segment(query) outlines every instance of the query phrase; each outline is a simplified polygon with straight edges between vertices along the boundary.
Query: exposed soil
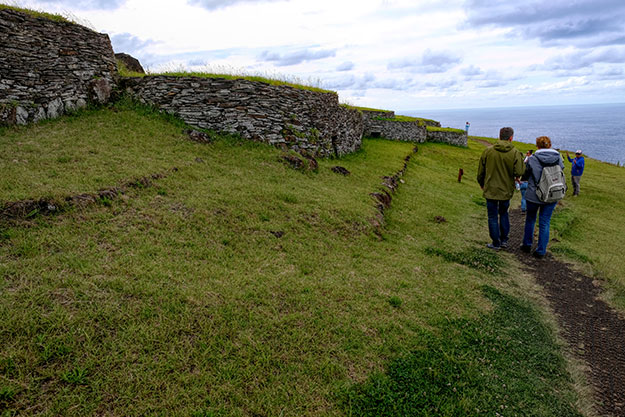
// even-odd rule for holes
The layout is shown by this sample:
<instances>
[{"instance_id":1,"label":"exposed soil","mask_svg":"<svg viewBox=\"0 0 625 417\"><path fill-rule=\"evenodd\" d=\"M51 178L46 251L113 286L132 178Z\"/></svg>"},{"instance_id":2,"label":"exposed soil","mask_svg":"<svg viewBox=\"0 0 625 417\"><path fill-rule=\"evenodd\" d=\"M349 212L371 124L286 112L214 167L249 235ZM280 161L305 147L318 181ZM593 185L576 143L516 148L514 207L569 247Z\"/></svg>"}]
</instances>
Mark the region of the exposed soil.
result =
<instances>
[{"instance_id":1,"label":"exposed soil","mask_svg":"<svg viewBox=\"0 0 625 417\"><path fill-rule=\"evenodd\" d=\"M549 254L543 259L538 259L520 250L522 239L525 216L517 209L510 212L511 233L509 250L525 265L526 269L534 275L537 282L544 287L546 296L555 312L562 335L569 344L573 353L588 365L588 379L593 384L597 411L600 415L613 416L625 416L625 321L609 306L599 298L601 287L591 278L571 269L566 264L555 259Z\"/></svg>"},{"instance_id":2,"label":"exposed soil","mask_svg":"<svg viewBox=\"0 0 625 417\"><path fill-rule=\"evenodd\" d=\"M383 228L385 223L384 213L386 209L390 208L392 200L392 196L404 181L401 177L403 176L406 171L413 154L418 153L418 148L416 145L408 155L404 159L404 163L401 169L391 176L382 176L382 188L377 192L370 193L370 196L374 199L377 210L376 216L368 220L374 228L376 234L381 237Z\"/></svg>"},{"instance_id":3,"label":"exposed soil","mask_svg":"<svg viewBox=\"0 0 625 417\"><path fill-rule=\"evenodd\" d=\"M489 146L493 145L494 144L486 140L474 138L471 138L471 140L473 140L484 145L488 147Z\"/></svg>"},{"instance_id":4,"label":"exposed soil","mask_svg":"<svg viewBox=\"0 0 625 417\"><path fill-rule=\"evenodd\" d=\"M131 188L146 188L152 186L153 181L166 177L168 173L157 173L128 181L117 187L104 188L94 193L86 193L70 195L61 200L50 198L42 198L38 200L29 199L5 202L0 202L0 221L7 221L31 218L37 215L50 215L62 212L71 207L86 207L104 199L109 200L113 200L124 194ZM169 171L174 172L178 171L178 168L174 167Z\"/></svg>"}]
</instances>

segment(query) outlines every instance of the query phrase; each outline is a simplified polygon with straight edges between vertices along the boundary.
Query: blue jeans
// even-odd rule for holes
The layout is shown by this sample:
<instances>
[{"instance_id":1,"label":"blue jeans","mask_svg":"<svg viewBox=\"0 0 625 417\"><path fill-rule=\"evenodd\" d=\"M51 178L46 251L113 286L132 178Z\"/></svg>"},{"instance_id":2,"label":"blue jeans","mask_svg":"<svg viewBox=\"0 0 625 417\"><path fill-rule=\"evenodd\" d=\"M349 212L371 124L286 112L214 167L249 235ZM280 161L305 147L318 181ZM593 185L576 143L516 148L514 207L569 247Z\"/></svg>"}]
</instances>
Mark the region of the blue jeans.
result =
<instances>
[{"instance_id":1,"label":"blue jeans","mask_svg":"<svg viewBox=\"0 0 625 417\"><path fill-rule=\"evenodd\" d=\"M495 200L487 199L488 224L489 228L489 233L493 246L499 247L502 242L508 242L510 227L508 211L510 202L509 200Z\"/></svg>"},{"instance_id":2,"label":"blue jeans","mask_svg":"<svg viewBox=\"0 0 625 417\"><path fill-rule=\"evenodd\" d=\"M540 204L529 201L527 201L527 209L523 241L523 246L531 247L533 242L534 231L537 215L539 212L539 234L536 253L540 255L545 255L549 238L550 221L555 207L557 203Z\"/></svg>"},{"instance_id":3,"label":"blue jeans","mask_svg":"<svg viewBox=\"0 0 625 417\"><path fill-rule=\"evenodd\" d=\"M520 183L520 190L522 198L521 201L521 209L524 213L525 212L527 208L525 196L527 190L528 184L528 183L524 181Z\"/></svg>"}]
</instances>

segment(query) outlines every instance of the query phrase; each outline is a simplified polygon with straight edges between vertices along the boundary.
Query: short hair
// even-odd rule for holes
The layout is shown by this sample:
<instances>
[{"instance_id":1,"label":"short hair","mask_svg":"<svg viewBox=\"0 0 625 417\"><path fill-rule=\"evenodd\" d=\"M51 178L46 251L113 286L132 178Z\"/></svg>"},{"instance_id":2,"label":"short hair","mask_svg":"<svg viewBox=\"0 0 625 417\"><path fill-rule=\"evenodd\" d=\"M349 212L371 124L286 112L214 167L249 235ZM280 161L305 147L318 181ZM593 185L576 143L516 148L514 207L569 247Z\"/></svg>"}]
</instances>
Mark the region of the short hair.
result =
<instances>
[{"instance_id":1,"label":"short hair","mask_svg":"<svg viewBox=\"0 0 625 417\"><path fill-rule=\"evenodd\" d=\"M551 148L551 141L549 137L545 136L541 136L537 138L536 139L536 146L540 149L546 149Z\"/></svg>"},{"instance_id":2,"label":"short hair","mask_svg":"<svg viewBox=\"0 0 625 417\"><path fill-rule=\"evenodd\" d=\"M509 140L512 136L513 138L514 131L511 127L504 127L500 129L499 138L501 140Z\"/></svg>"}]
</instances>

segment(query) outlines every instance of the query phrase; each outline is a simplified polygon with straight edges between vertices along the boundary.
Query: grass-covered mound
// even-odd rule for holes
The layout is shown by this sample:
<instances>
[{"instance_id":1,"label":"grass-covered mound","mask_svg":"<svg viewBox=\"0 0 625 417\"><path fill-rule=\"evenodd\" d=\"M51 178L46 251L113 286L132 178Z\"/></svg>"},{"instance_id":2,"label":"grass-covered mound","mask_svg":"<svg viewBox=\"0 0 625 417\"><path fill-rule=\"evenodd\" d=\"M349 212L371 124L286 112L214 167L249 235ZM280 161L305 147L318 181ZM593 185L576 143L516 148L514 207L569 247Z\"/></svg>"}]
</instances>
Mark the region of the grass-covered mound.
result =
<instances>
[{"instance_id":1,"label":"grass-covered mound","mask_svg":"<svg viewBox=\"0 0 625 417\"><path fill-rule=\"evenodd\" d=\"M527 415L573 415L577 399L552 331L533 302L533 286L505 253L494 254L482 249L487 237L485 214L478 185L472 180L483 144L470 142L468 149L440 144L422 144L411 160L390 208L385 211L385 228L380 239L369 221L377 212L369 193L379 190L383 176L397 172L413 149L409 143L365 139L361 152L338 159L319 161L318 172L296 172L283 163L280 151L266 145L220 136L211 144L193 143L182 132L184 125L128 103L36 125L0 130L0 145L12 153L0 160L0 202L88 192L168 169L170 173L147 187L131 188L118 198L54 215L0 223L0 407L9 414L84 415L345 415L354 409L374 415L392 414L413 401L402 393L424 388L427 407L409 407L413 415L432 415L435 409L470 413L476 406L490 415L520 409ZM352 172L345 177L330 170L337 164ZM456 180L459 167L467 173L462 184ZM448 387L446 378L456 378L461 385Z\"/></svg>"},{"instance_id":2,"label":"grass-covered mound","mask_svg":"<svg viewBox=\"0 0 625 417\"><path fill-rule=\"evenodd\" d=\"M123 63L118 62L118 70L120 75L128 77L164 76L183 77L212 78L218 78L230 80L235 80L240 79L278 86L289 86L297 89L325 93L338 94L334 91L325 89L312 85L310 85L294 77L280 76L257 75L230 73L222 73L204 72L190 71L182 69L172 71L156 72L149 72L149 74L145 74L129 71Z\"/></svg>"},{"instance_id":3,"label":"grass-covered mound","mask_svg":"<svg viewBox=\"0 0 625 417\"><path fill-rule=\"evenodd\" d=\"M446 127L447 128L441 127L431 126L427 126L427 130L431 132L449 132L463 134L465 133L465 131L461 129L452 128Z\"/></svg>"},{"instance_id":4,"label":"grass-covered mound","mask_svg":"<svg viewBox=\"0 0 625 417\"><path fill-rule=\"evenodd\" d=\"M0 9L5 9L12 10L27 14L34 17L43 18L54 21L58 22L62 22L75 23L67 17L59 14L55 14L33 9L25 8L20 7L11 5L4 4L0 4Z\"/></svg>"}]
</instances>

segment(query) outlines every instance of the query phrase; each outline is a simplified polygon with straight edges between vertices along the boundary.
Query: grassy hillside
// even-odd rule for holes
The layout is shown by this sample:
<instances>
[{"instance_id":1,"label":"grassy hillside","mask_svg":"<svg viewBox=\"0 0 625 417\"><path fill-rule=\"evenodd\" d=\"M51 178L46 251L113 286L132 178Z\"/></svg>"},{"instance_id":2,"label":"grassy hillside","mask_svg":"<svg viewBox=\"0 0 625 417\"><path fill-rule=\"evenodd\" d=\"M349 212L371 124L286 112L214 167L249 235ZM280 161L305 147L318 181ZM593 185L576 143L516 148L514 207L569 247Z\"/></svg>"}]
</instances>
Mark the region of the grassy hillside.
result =
<instances>
[{"instance_id":1,"label":"grassy hillside","mask_svg":"<svg viewBox=\"0 0 625 417\"><path fill-rule=\"evenodd\" d=\"M421 144L386 215L386 225L380 239L369 220L377 213L369 193L380 190L382 176L397 173L412 150L410 143L366 139L360 152L335 160L320 160L318 172L296 172L280 161L280 150L220 135L211 145L189 142L180 123L125 102L111 108L90 111L33 126L0 130L0 201L47 197L61 199L155 173L168 172L149 187L134 187L118 198L48 216L0 222L0 409L7 415L170 415L219 416L270 415L407 415L496 415L572 416L586 406L579 397L535 287L507 254L486 252L487 232L483 199L473 178L482 143L470 142L468 149L439 144ZM593 248L574 231L599 209L587 202L603 199L617 210L623 191L599 184L599 172L613 169L591 161L580 199L568 202L557 218L562 256L587 259L619 289L622 265L604 269L600 247L606 236L598 236ZM336 164L352 172L345 177L330 170ZM457 183L458 168L465 169L465 181Z\"/></svg>"}]
</instances>

